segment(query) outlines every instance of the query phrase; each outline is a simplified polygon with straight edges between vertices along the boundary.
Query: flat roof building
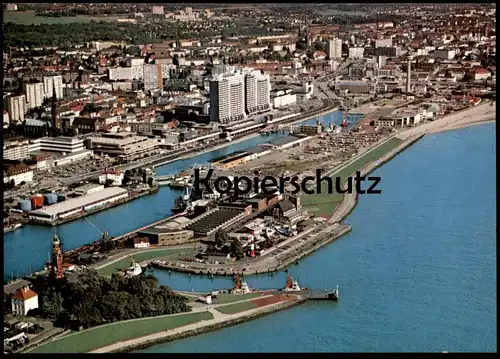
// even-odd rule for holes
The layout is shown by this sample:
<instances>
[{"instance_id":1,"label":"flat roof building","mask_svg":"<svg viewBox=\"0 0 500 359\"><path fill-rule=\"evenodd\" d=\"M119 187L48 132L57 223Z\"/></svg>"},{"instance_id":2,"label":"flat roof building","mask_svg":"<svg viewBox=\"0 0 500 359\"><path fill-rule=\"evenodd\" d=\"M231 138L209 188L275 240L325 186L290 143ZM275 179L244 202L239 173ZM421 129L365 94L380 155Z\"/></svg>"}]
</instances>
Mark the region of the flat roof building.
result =
<instances>
[{"instance_id":1,"label":"flat roof building","mask_svg":"<svg viewBox=\"0 0 500 359\"><path fill-rule=\"evenodd\" d=\"M66 201L57 203L51 206L48 206L40 210L34 211L29 214L30 219L41 222L52 223L59 219L63 219L77 214L84 211L92 210L100 206L128 197L128 191L122 188L116 187L110 187L91 194L66 200Z\"/></svg>"},{"instance_id":2,"label":"flat roof building","mask_svg":"<svg viewBox=\"0 0 500 359\"><path fill-rule=\"evenodd\" d=\"M289 135L276 140L272 141L267 144L266 145L271 147L277 150L281 150L293 147L299 146L304 142L312 138L313 137L307 136L299 136Z\"/></svg>"},{"instance_id":3,"label":"flat roof building","mask_svg":"<svg viewBox=\"0 0 500 359\"><path fill-rule=\"evenodd\" d=\"M44 137L30 141L29 152L41 152L39 151L50 152L73 153L80 152L85 150L84 143L83 139L75 137L60 136L58 137Z\"/></svg>"},{"instance_id":4,"label":"flat roof building","mask_svg":"<svg viewBox=\"0 0 500 359\"><path fill-rule=\"evenodd\" d=\"M129 133L118 133L114 134L105 134L101 137L91 137L87 139L87 147L92 150L97 154L103 154L119 158L125 160L132 160L158 153L159 149L160 141L156 139L151 139L144 136L139 136Z\"/></svg>"}]
</instances>

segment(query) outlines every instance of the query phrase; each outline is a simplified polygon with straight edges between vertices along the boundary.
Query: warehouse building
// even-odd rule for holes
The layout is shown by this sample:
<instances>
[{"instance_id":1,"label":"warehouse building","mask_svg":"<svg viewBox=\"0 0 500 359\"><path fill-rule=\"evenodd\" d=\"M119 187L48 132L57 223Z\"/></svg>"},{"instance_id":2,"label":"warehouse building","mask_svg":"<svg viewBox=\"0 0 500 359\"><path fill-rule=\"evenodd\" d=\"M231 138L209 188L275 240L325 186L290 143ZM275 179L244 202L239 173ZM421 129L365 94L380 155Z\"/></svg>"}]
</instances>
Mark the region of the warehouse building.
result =
<instances>
[{"instance_id":1,"label":"warehouse building","mask_svg":"<svg viewBox=\"0 0 500 359\"><path fill-rule=\"evenodd\" d=\"M295 147L301 146L303 142L307 141L313 138L314 137L309 136L293 135L289 135L273 141L266 145L276 150L283 150Z\"/></svg>"},{"instance_id":2,"label":"warehouse building","mask_svg":"<svg viewBox=\"0 0 500 359\"><path fill-rule=\"evenodd\" d=\"M186 243L194 238L194 231L185 228L191 221L190 219L182 216L173 219L162 225L151 227L139 232L139 237L146 237L149 241L149 243L160 246L176 245Z\"/></svg>"},{"instance_id":3,"label":"warehouse building","mask_svg":"<svg viewBox=\"0 0 500 359\"><path fill-rule=\"evenodd\" d=\"M272 150L270 147L262 145L257 145L257 146L247 150L243 151L236 151L232 153L218 158L210 162L215 168L223 169L229 168L239 165L237 164L242 164L270 153Z\"/></svg>"},{"instance_id":4,"label":"warehouse building","mask_svg":"<svg viewBox=\"0 0 500 359\"><path fill-rule=\"evenodd\" d=\"M193 230L196 236L210 236L216 233L220 229L225 229L251 215L252 213L252 206L245 203L243 204L233 203L229 205L220 206L212 210L207 212L196 218L187 227L187 229Z\"/></svg>"},{"instance_id":5,"label":"warehouse building","mask_svg":"<svg viewBox=\"0 0 500 359\"><path fill-rule=\"evenodd\" d=\"M70 199L30 213L29 219L36 221L47 223L53 223L57 221L86 211L93 210L97 208L120 200L128 197L129 195L127 190L117 187L109 187L93 193L83 196Z\"/></svg>"}]
</instances>

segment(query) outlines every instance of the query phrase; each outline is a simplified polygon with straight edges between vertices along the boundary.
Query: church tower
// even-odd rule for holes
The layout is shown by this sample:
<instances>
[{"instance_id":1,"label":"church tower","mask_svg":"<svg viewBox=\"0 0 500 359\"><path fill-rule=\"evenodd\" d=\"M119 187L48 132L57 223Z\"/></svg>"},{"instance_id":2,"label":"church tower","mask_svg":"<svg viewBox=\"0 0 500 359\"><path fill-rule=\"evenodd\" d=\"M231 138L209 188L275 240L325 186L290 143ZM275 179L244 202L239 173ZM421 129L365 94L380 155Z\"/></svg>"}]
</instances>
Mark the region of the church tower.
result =
<instances>
[{"instance_id":1,"label":"church tower","mask_svg":"<svg viewBox=\"0 0 500 359\"><path fill-rule=\"evenodd\" d=\"M57 234L54 234L53 240L52 245L53 243L52 255L51 272L51 276L52 276L57 279L63 278L64 277L63 270L63 257L61 247L61 243L59 238Z\"/></svg>"},{"instance_id":2,"label":"church tower","mask_svg":"<svg viewBox=\"0 0 500 359\"><path fill-rule=\"evenodd\" d=\"M56 134L61 130L59 114L59 110L58 105L56 92L55 83L53 83L53 91L51 107L51 123L53 132Z\"/></svg>"}]
</instances>

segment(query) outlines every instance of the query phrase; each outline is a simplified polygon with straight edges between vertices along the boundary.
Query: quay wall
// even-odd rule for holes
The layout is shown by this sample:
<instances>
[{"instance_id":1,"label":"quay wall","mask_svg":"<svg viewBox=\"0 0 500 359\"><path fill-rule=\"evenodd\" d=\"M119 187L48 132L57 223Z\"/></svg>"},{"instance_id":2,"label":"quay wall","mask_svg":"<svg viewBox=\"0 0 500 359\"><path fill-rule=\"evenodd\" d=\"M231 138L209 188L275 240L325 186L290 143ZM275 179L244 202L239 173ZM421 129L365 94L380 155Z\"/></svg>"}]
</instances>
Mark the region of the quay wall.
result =
<instances>
[{"instance_id":1,"label":"quay wall","mask_svg":"<svg viewBox=\"0 0 500 359\"><path fill-rule=\"evenodd\" d=\"M421 134L407 140L401 144L378 159L368 164L360 169L361 176L365 176L369 174L379 167L386 163L392 159L400 153L421 139L426 134ZM358 193L353 193L351 194L344 194L342 202L340 205L335 211L328 221L328 223L332 223L339 222L343 221L348 215L352 213L357 204L358 200Z\"/></svg>"},{"instance_id":2,"label":"quay wall","mask_svg":"<svg viewBox=\"0 0 500 359\"><path fill-rule=\"evenodd\" d=\"M154 194L158 192L159 188L155 188L150 190L138 193L134 195L129 195L128 197L112 202L110 202L102 206L92 209L86 211L82 211L73 216L68 217L51 222L41 221L34 219L29 219L30 224L38 225L47 226L51 227L56 226L76 220L86 216L100 212L123 204L144 196Z\"/></svg>"}]
</instances>

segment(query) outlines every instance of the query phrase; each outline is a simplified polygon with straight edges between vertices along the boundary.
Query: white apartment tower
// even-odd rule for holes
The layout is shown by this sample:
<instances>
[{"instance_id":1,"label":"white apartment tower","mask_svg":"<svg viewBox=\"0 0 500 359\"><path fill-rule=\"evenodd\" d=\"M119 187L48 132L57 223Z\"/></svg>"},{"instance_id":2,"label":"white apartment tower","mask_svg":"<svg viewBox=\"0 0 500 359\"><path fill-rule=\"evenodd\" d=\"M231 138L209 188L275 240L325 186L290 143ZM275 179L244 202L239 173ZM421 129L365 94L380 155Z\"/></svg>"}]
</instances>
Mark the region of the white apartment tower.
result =
<instances>
[{"instance_id":1,"label":"white apartment tower","mask_svg":"<svg viewBox=\"0 0 500 359\"><path fill-rule=\"evenodd\" d=\"M144 62L144 58L129 58L126 63L128 67L132 67L132 79L141 80L143 79Z\"/></svg>"},{"instance_id":2,"label":"white apartment tower","mask_svg":"<svg viewBox=\"0 0 500 359\"><path fill-rule=\"evenodd\" d=\"M9 117L11 123L20 122L24 122L24 116L26 112L27 108L26 103L26 97L23 93L23 95L13 96L8 97L7 102L7 109Z\"/></svg>"},{"instance_id":3,"label":"white apartment tower","mask_svg":"<svg viewBox=\"0 0 500 359\"><path fill-rule=\"evenodd\" d=\"M244 75L241 73L228 73L216 76L210 81L210 120L214 122L228 123L232 121L237 121L245 118L245 86Z\"/></svg>"},{"instance_id":4,"label":"white apartment tower","mask_svg":"<svg viewBox=\"0 0 500 359\"><path fill-rule=\"evenodd\" d=\"M245 107L247 114L252 114L267 110L270 108L270 93L271 87L269 74L265 74L259 70L255 70L253 71L249 71L245 73Z\"/></svg>"},{"instance_id":5,"label":"white apartment tower","mask_svg":"<svg viewBox=\"0 0 500 359\"><path fill-rule=\"evenodd\" d=\"M149 91L163 88L163 82L162 69L161 65L155 64L144 64L143 73L144 91Z\"/></svg>"},{"instance_id":6,"label":"white apartment tower","mask_svg":"<svg viewBox=\"0 0 500 359\"><path fill-rule=\"evenodd\" d=\"M56 98L58 99L62 99L63 97L63 83L61 74L56 76L44 76L43 79L44 97L47 98L51 99L53 95L53 90L55 87L56 94Z\"/></svg>"},{"instance_id":7,"label":"white apartment tower","mask_svg":"<svg viewBox=\"0 0 500 359\"><path fill-rule=\"evenodd\" d=\"M328 55L331 61L333 59L338 59L342 58L342 40L336 38L334 39L329 40L328 45Z\"/></svg>"},{"instance_id":8,"label":"white apartment tower","mask_svg":"<svg viewBox=\"0 0 500 359\"><path fill-rule=\"evenodd\" d=\"M27 83L23 84L23 91L26 96L27 106L30 110L31 109L42 106L43 101L44 97L44 87L43 83Z\"/></svg>"}]
</instances>

